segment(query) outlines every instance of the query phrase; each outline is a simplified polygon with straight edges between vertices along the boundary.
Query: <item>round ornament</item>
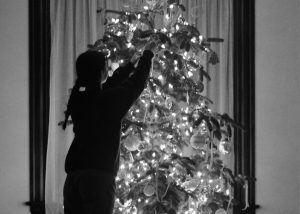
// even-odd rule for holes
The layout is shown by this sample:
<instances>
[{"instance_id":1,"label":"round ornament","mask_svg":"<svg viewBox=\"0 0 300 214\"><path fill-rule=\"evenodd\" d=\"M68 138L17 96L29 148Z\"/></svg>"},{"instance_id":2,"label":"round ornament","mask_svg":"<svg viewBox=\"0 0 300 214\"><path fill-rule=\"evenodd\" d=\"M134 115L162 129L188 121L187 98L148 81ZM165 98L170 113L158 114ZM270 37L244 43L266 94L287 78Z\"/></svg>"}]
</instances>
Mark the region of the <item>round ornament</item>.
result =
<instances>
[{"instance_id":1,"label":"round ornament","mask_svg":"<svg viewBox=\"0 0 300 214\"><path fill-rule=\"evenodd\" d=\"M196 133L190 138L190 142L191 146L195 149L201 149L205 146L208 139L208 135L205 133L198 132Z\"/></svg>"},{"instance_id":2,"label":"round ornament","mask_svg":"<svg viewBox=\"0 0 300 214\"><path fill-rule=\"evenodd\" d=\"M218 208L220 209L216 210L215 214L227 214L227 212L222 208Z\"/></svg>"},{"instance_id":3,"label":"round ornament","mask_svg":"<svg viewBox=\"0 0 300 214\"><path fill-rule=\"evenodd\" d=\"M144 188L144 190L143 191L146 196L151 197L153 194L154 196L155 190L155 189L153 185L148 183Z\"/></svg>"},{"instance_id":4,"label":"round ornament","mask_svg":"<svg viewBox=\"0 0 300 214\"><path fill-rule=\"evenodd\" d=\"M232 150L232 143L227 139L220 141L218 148L221 153L224 154L229 154Z\"/></svg>"},{"instance_id":5,"label":"round ornament","mask_svg":"<svg viewBox=\"0 0 300 214\"><path fill-rule=\"evenodd\" d=\"M140 142L140 138L138 136L134 135L131 135L127 137L123 142L125 148L130 151L134 151L138 150L138 149Z\"/></svg>"}]
</instances>

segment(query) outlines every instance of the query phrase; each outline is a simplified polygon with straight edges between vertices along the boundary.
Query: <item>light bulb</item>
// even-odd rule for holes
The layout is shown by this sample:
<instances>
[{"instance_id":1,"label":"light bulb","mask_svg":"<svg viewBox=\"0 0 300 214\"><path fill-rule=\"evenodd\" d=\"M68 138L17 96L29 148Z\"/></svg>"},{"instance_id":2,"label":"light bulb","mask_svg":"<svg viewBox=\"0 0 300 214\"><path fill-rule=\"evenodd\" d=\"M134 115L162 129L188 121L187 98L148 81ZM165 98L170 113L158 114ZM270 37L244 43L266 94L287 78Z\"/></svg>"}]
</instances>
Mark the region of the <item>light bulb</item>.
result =
<instances>
[{"instance_id":1,"label":"light bulb","mask_svg":"<svg viewBox=\"0 0 300 214\"><path fill-rule=\"evenodd\" d=\"M193 37L191 40L191 42L196 43L197 39L196 41L196 37Z\"/></svg>"}]
</instances>

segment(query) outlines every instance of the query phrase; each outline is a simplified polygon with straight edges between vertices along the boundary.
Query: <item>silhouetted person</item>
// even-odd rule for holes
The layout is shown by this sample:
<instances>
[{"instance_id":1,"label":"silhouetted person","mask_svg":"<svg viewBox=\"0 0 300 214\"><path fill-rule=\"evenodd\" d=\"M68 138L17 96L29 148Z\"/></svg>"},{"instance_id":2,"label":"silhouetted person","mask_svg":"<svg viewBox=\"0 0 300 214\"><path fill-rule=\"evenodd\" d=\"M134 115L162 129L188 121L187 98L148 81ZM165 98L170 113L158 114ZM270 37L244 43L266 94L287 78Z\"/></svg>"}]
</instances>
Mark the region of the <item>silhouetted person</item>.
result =
<instances>
[{"instance_id":1,"label":"silhouetted person","mask_svg":"<svg viewBox=\"0 0 300 214\"><path fill-rule=\"evenodd\" d=\"M152 50L156 45L148 42L136 68L130 62L124 67L119 67L109 79L104 83L107 79L106 60L103 54L97 51L88 51L83 53L77 58L76 65L77 79L70 96L67 107L66 116L63 128L65 128L69 116L71 116L73 123L73 129L75 136L67 155L65 165L65 169L67 176L64 187L64 206L65 214L111 214L114 206L115 190L115 180L119 167L120 143L120 132L122 119L126 114L143 90L151 68L153 55Z\"/></svg>"}]
</instances>

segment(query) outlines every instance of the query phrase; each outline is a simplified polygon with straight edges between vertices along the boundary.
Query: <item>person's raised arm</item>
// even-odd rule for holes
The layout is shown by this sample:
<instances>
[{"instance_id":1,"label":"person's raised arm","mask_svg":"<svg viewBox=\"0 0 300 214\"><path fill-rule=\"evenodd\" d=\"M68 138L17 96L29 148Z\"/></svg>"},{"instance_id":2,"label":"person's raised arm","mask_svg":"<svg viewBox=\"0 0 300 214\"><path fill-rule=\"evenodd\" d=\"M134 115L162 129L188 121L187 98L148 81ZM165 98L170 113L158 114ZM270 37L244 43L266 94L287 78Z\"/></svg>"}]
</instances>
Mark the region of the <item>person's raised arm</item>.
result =
<instances>
[{"instance_id":1,"label":"person's raised arm","mask_svg":"<svg viewBox=\"0 0 300 214\"><path fill-rule=\"evenodd\" d=\"M107 89L120 85L122 82L129 78L130 75L134 72L135 68L134 66L138 60L141 56L141 54L139 53L135 53L137 54L134 54L130 61L124 66L119 66L114 72L112 76L107 79L107 80L102 86L104 90Z\"/></svg>"},{"instance_id":2,"label":"person's raised arm","mask_svg":"<svg viewBox=\"0 0 300 214\"><path fill-rule=\"evenodd\" d=\"M130 62L125 65L126 66L121 66L116 69L111 77L109 77L105 83L102 86L104 90L114 87L118 86L119 85L125 80L129 77L129 76L134 70L135 69L133 64Z\"/></svg>"},{"instance_id":3,"label":"person's raised arm","mask_svg":"<svg viewBox=\"0 0 300 214\"><path fill-rule=\"evenodd\" d=\"M112 97L111 98L111 108L115 108L116 115L123 117L127 112L145 88L146 82L149 75L152 64L152 59L154 55L152 51L155 49L156 45L153 41L150 44L146 45L143 54L138 63L138 65L133 75L131 76L118 87L117 87L108 91L108 96Z\"/></svg>"}]
</instances>

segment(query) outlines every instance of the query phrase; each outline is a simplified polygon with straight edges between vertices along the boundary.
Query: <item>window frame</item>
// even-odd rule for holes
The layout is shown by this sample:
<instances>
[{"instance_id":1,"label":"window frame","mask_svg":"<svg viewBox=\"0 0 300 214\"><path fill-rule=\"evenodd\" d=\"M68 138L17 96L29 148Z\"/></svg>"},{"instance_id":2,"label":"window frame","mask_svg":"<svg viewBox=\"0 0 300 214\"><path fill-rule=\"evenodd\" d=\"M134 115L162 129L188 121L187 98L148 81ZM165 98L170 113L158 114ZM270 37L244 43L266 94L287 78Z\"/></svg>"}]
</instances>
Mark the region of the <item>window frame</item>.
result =
<instances>
[{"instance_id":1,"label":"window frame","mask_svg":"<svg viewBox=\"0 0 300 214\"><path fill-rule=\"evenodd\" d=\"M255 67L254 57L255 51L254 35L255 25L255 1L239 0L233 0L234 32L233 31L234 39L234 63L233 79L234 85L234 119L245 127L245 131L235 130L234 135L235 168L234 170L236 175L240 174L245 175L249 183L249 196L248 196L250 207L245 211L240 210L246 205L243 202L245 197L243 187L239 185L235 189L235 197L240 198L241 204L234 207L234 214L255 214L255 210L259 207L255 203ZM34 1L36 0L29 0L29 98L30 112L29 116L30 136L29 142L30 160L30 192L29 201L24 203L30 207L31 214L45 214L45 178L46 156L48 132L49 114L50 58L51 37L50 18L50 0Z\"/></svg>"},{"instance_id":2,"label":"window frame","mask_svg":"<svg viewBox=\"0 0 300 214\"><path fill-rule=\"evenodd\" d=\"M236 185L235 190L235 198L240 198L241 203L235 207L234 214L255 214L255 210L260 207L256 205L255 194L255 123L255 0L233 0L233 18L234 22L233 39L234 43L233 48L234 69L233 74L234 90L234 119L243 126L245 130L235 130L234 135L234 148L235 156L234 167L235 175L244 175L249 185L248 187L249 192L248 197L249 206L247 210L242 210L245 206L245 189L240 185Z\"/></svg>"}]
</instances>

